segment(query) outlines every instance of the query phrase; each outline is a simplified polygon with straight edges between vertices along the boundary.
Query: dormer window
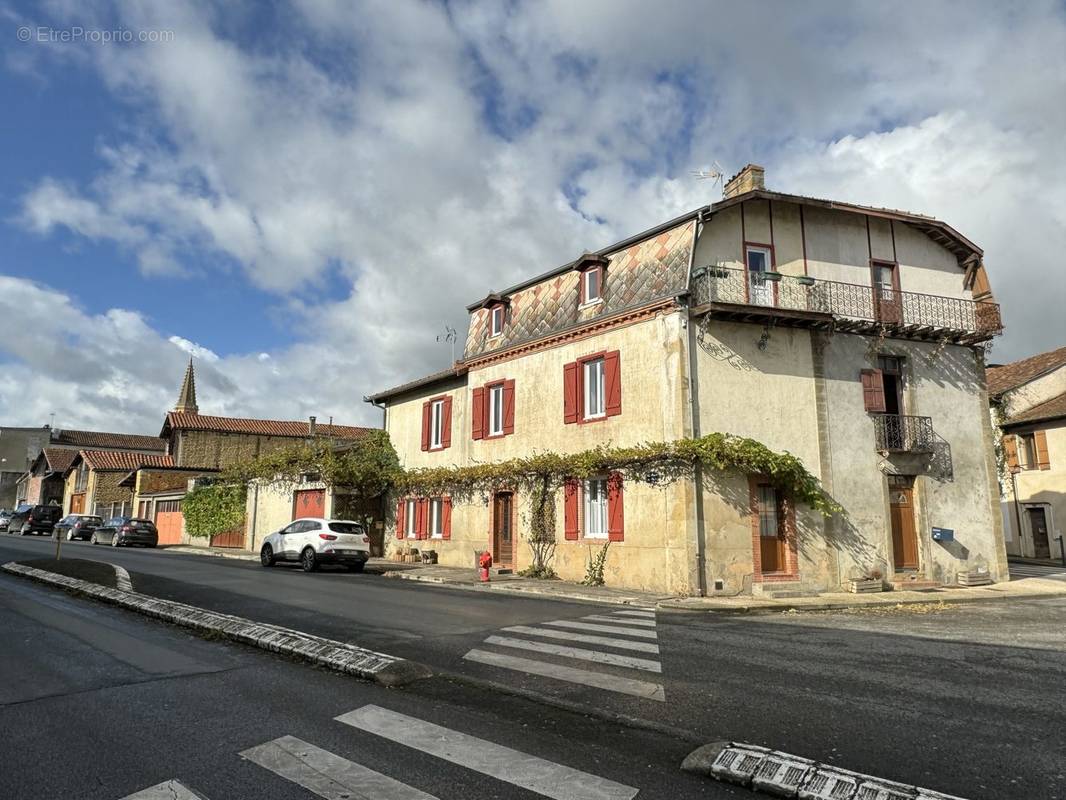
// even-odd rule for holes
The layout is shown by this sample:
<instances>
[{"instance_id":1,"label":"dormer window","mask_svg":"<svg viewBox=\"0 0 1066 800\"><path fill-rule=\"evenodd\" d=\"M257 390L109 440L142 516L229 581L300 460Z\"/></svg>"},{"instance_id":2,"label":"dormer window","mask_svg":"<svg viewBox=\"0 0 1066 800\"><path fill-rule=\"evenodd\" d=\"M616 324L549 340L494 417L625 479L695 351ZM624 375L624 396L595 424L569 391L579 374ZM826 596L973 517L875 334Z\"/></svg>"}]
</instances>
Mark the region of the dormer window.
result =
<instances>
[{"instance_id":1,"label":"dormer window","mask_svg":"<svg viewBox=\"0 0 1066 800\"><path fill-rule=\"evenodd\" d=\"M504 325L504 314L505 310L503 305L496 305L490 309L490 335L494 337L502 334Z\"/></svg>"},{"instance_id":2,"label":"dormer window","mask_svg":"<svg viewBox=\"0 0 1066 800\"><path fill-rule=\"evenodd\" d=\"M602 299L602 286L603 268L598 266L587 269L582 275L582 304L588 304L598 302Z\"/></svg>"}]
</instances>

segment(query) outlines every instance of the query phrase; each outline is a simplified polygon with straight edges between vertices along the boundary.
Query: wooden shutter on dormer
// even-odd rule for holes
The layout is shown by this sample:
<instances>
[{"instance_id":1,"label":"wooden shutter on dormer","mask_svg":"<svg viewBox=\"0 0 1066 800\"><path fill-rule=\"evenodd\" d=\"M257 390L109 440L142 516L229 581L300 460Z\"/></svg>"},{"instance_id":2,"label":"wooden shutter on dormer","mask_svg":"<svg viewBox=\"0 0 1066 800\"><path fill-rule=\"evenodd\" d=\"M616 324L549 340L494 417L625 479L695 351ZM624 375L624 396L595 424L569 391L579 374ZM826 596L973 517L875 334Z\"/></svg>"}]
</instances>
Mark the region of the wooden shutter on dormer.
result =
<instances>
[{"instance_id":1,"label":"wooden shutter on dormer","mask_svg":"<svg viewBox=\"0 0 1066 800\"><path fill-rule=\"evenodd\" d=\"M448 396L442 399L442 427L441 436L442 448L447 448L451 446L452 406L452 397Z\"/></svg>"},{"instance_id":2,"label":"wooden shutter on dormer","mask_svg":"<svg viewBox=\"0 0 1066 800\"><path fill-rule=\"evenodd\" d=\"M624 540L624 513L623 490L623 479L621 473L615 472L609 476L607 483L608 539L616 542Z\"/></svg>"},{"instance_id":3,"label":"wooden shutter on dormer","mask_svg":"<svg viewBox=\"0 0 1066 800\"><path fill-rule=\"evenodd\" d=\"M576 479L568 479L564 484L564 539L569 540L578 540L578 518L579 484Z\"/></svg>"},{"instance_id":4,"label":"wooden shutter on dormer","mask_svg":"<svg viewBox=\"0 0 1066 800\"><path fill-rule=\"evenodd\" d=\"M604 359L605 414L609 417L621 414L622 406L622 391L620 373L620 351L613 351L605 354Z\"/></svg>"},{"instance_id":5,"label":"wooden shutter on dormer","mask_svg":"<svg viewBox=\"0 0 1066 800\"><path fill-rule=\"evenodd\" d=\"M1040 470L1050 470L1050 464L1048 448L1046 436L1046 432L1042 430L1034 431L1034 442L1036 455L1037 467Z\"/></svg>"},{"instance_id":6,"label":"wooden shutter on dormer","mask_svg":"<svg viewBox=\"0 0 1066 800\"><path fill-rule=\"evenodd\" d=\"M483 439L485 435L485 391L484 387L476 387L472 392L471 414L472 424L472 435L473 439L478 440Z\"/></svg>"},{"instance_id":7,"label":"wooden shutter on dormer","mask_svg":"<svg viewBox=\"0 0 1066 800\"><path fill-rule=\"evenodd\" d=\"M579 364L575 362L564 364L563 398L564 412L564 424L578 423L578 374Z\"/></svg>"},{"instance_id":8,"label":"wooden shutter on dormer","mask_svg":"<svg viewBox=\"0 0 1066 800\"><path fill-rule=\"evenodd\" d=\"M422 452L429 450L430 444L431 418L431 414L432 406L431 402L424 402L422 406L421 448Z\"/></svg>"},{"instance_id":9,"label":"wooden shutter on dormer","mask_svg":"<svg viewBox=\"0 0 1066 800\"><path fill-rule=\"evenodd\" d=\"M865 410L869 413L884 413L886 409L882 371L878 369L862 369L861 378Z\"/></svg>"},{"instance_id":10,"label":"wooden shutter on dormer","mask_svg":"<svg viewBox=\"0 0 1066 800\"><path fill-rule=\"evenodd\" d=\"M1017 446L1017 441L1015 435L1011 434L1005 434L1002 439L1003 448L1006 462L1009 472L1015 472L1019 471L1019 466Z\"/></svg>"},{"instance_id":11,"label":"wooden shutter on dormer","mask_svg":"<svg viewBox=\"0 0 1066 800\"><path fill-rule=\"evenodd\" d=\"M503 396L504 415L503 422L503 435L514 434L515 418L515 379L510 379L504 381Z\"/></svg>"}]
</instances>

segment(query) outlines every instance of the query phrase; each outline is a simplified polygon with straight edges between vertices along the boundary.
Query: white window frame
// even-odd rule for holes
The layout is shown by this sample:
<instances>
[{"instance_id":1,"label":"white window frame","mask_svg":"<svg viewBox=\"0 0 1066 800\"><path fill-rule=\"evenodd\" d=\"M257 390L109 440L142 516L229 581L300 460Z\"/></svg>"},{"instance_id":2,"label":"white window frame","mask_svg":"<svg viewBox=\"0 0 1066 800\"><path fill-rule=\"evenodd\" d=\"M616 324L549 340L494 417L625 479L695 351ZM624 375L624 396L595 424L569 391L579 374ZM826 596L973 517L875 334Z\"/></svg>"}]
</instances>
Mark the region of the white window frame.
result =
<instances>
[{"instance_id":1,"label":"white window frame","mask_svg":"<svg viewBox=\"0 0 1066 800\"><path fill-rule=\"evenodd\" d=\"M490 335L494 337L502 334L504 325L504 308L501 304L490 309Z\"/></svg>"},{"instance_id":2,"label":"white window frame","mask_svg":"<svg viewBox=\"0 0 1066 800\"><path fill-rule=\"evenodd\" d=\"M498 436L503 435L505 410L504 407L504 384L500 383L489 387L489 436Z\"/></svg>"},{"instance_id":3,"label":"white window frame","mask_svg":"<svg viewBox=\"0 0 1066 800\"><path fill-rule=\"evenodd\" d=\"M767 247L754 245L746 245L745 250L745 269L751 272L756 272L760 270L752 270L750 266L750 254L753 252L761 253L764 257L764 268L761 272L769 272L773 271L773 262L771 249Z\"/></svg>"},{"instance_id":4,"label":"white window frame","mask_svg":"<svg viewBox=\"0 0 1066 800\"><path fill-rule=\"evenodd\" d=\"M430 449L439 449L443 447L443 415L444 399L432 401L430 408L431 431L430 434Z\"/></svg>"},{"instance_id":5,"label":"white window frame","mask_svg":"<svg viewBox=\"0 0 1066 800\"><path fill-rule=\"evenodd\" d=\"M601 267L595 267L584 271L582 274L582 305L588 305L598 303L602 301L602 286L603 272ZM590 278L594 273L596 277L596 295L592 296L590 290Z\"/></svg>"},{"instance_id":6,"label":"white window frame","mask_svg":"<svg viewBox=\"0 0 1066 800\"><path fill-rule=\"evenodd\" d=\"M443 538L443 502L442 498L436 497L429 500L429 526L430 538L439 539Z\"/></svg>"},{"instance_id":7,"label":"white window frame","mask_svg":"<svg viewBox=\"0 0 1066 800\"><path fill-rule=\"evenodd\" d=\"M417 532L416 528L417 518L417 501L414 499L407 499L405 502L405 538L412 539L417 538Z\"/></svg>"},{"instance_id":8,"label":"white window frame","mask_svg":"<svg viewBox=\"0 0 1066 800\"><path fill-rule=\"evenodd\" d=\"M606 477L593 477L583 482L583 519L584 537L592 539L608 539L608 482Z\"/></svg>"},{"instance_id":9,"label":"white window frame","mask_svg":"<svg viewBox=\"0 0 1066 800\"><path fill-rule=\"evenodd\" d=\"M584 419L598 419L606 416L605 392L606 388L605 373L605 358L601 357L583 362L582 366L583 372L583 391ZM595 387L596 396L595 399L599 401L594 405L593 387Z\"/></svg>"}]
</instances>

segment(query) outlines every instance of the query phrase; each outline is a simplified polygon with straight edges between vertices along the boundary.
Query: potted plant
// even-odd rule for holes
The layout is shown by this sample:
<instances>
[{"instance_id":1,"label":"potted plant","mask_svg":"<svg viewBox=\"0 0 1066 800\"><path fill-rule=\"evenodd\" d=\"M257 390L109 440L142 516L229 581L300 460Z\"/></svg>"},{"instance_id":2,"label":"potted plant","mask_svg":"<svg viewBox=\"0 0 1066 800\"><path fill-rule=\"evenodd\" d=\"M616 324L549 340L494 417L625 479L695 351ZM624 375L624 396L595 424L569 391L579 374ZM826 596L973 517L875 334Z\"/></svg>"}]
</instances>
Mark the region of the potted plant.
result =
<instances>
[{"instance_id":1,"label":"potted plant","mask_svg":"<svg viewBox=\"0 0 1066 800\"><path fill-rule=\"evenodd\" d=\"M857 576L849 578L848 583L848 591L852 593L860 593L879 592L883 591L882 572L878 569L870 569Z\"/></svg>"},{"instance_id":2,"label":"potted plant","mask_svg":"<svg viewBox=\"0 0 1066 800\"><path fill-rule=\"evenodd\" d=\"M707 268L707 274L713 278L728 278L730 274L730 270L728 268L720 266L712 266Z\"/></svg>"},{"instance_id":3,"label":"potted plant","mask_svg":"<svg viewBox=\"0 0 1066 800\"><path fill-rule=\"evenodd\" d=\"M814 286L816 282L814 278L807 275L797 276L796 281L802 285L809 286Z\"/></svg>"}]
</instances>

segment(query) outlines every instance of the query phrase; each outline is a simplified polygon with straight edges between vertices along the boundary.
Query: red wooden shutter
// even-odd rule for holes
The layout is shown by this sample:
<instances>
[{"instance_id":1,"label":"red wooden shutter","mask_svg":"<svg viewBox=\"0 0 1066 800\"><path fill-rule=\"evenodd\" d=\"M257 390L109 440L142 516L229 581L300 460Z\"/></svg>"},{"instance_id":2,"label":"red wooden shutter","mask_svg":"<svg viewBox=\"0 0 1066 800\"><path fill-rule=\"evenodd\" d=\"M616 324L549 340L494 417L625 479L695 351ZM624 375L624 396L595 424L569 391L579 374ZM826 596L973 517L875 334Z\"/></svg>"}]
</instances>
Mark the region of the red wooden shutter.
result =
<instances>
[{"instance_id":1,"label":"red wooden shutter","mask_svg":"<svg viewBox=\"0 0 1066 800\"><path fill-rule=\"evenodd\" d=\"M563 387L564 401L564 424L576 423L578 419L578 372L579 364L575 362L564 364L564 383Z\"/></svg>"},{"instance_id":2,"label":"red wooden shutter","mask_svg":"<svg viewBox=\"0 0 1066 800\"><path fill-rule=\"evenodd\" d=\"M608 494L607 498L608 504L608 537L610 541L624 541L624 513L623 490L623 481L621 473L615 472L610 475L607 482Z\"/></svg>"},{"instance_id":3,"label":"red wooden shutter","mask_svg":"<svg viewBox=\"0 0 1066 800\"><path fill-rule=\"evenodd\" d=\"M1019 465L1016 436L1012 434L1008 434L1003 436L1002 442L1006 461L1009 471L1014 472L1019 471Z\"/></svg>"},{"instance_id":4,"label":"red wooden shutter","mask_svg":"<svg viewBox=\"0 0 1066 800\"><path fill-rule=\"evenodd\" d=\"M485 391L484 387L473 388L472 397L471 417L472 419L472 437L476 440L483 439L485 434Z\"/></svg>"},{"instance_id":5,"label":"red wooden shutter","mask_svg":"<svg viewBox=\"0 0 1066 800\"><path fill-rule=\"evenodd\" d=\"M1050 465L1049 455L1046 437L1046 432L1042 430L1034 431L1034 442L1036 454L1037 466L1039 470L1050 470Z\"/></svg>"},{"instance_id":6,"label":"red wooden shutter","mask_svg":"<svg viewBox=\"0 0 1066 800\"><path fill-rule=\"evenodd\" d=\"M431 402L424 402L422 408L421 450L426 451L430 448L431 414Z\"/></svg>"},{"instance_id":7,"label":"red wooden shutter","mask_svg":"<svg viewBox=\"0 0 1066 800\"><path fill-rule=\"evenodd\" d=\"M864 399L865 411L872 413L884 413L886 409L882 371L878 369L862 369L861 378Z\"/></svg>"},{"instance_id":8,"label":"red wooden shutter","mask_svg":"<svg viewBox=\"0 0 1066 800\"><path fill-rule=\"evenodd\" d=\"M442 430L441 434L442 448L448 448L451 444L452 404L452 399L449 395L442 400Z\"/></svg>"},{"instance_id":9,"label":"red wooden shutter","mask_svg":"<svg viewBox=\"0 0 1066 800\"><path fill-rule=\"evenodd\" d=\"M441 499L442 507L442 538L450 541L451 535L452 502L450 497L445 497Z\"/></svg>"},{"instance_id":10,"label":"red wooden shutter","mask_svg":"<svg viewBox=\"0 0 1066 800\"><path fill-rule=\"evenodd\" d=\"M514 434L515 412L515 379L509 379L504 382L503 395L504 414L503 425L503 435Z\"/></svg>"},{"instance_id":11,"label":"red wooden shutter","mask_svg":"<svg viewBox=\"0 0 1066 800\"><path fill-rule=\"evenodd\" d=\"M620 351L607 352L604 358L605 386L605 410L606 416L613 416L621 414L622 406L622 397L620 371Z\"/></svg>"},{"instance_id":12,"label":"red wooden shutter","mask_svg":"<svg viewBox=\"0 0 1066 800\"><path fill-rule=\"evenodd\" d=\"M405 523L405 513L406 501L402 498L397 502L396 523L396 539L404 539Z\"/></svg>"},{"instance_id":13,"label":"red wooden shutter","mask_svg":"<svg viewBox=\"0 0 1066 800\"><path fill-rule=\"evenodd\" d=\"M566 540L578 540L578 507L579 485L577 480L569 479L564 483L564 536Z\"/></svg>"},{"instance_id":14,"label":"red wooden shutter","mask_svg":"<svg viewBox=\"0 0 1066 800\"><path fill-rule=\"evenodd\" d=\"M422 498L417 501L416 506L416 528L415 530L417 539L423 539L427 538L428 524L428 499Z\"/></svg>"}]
</instances>

